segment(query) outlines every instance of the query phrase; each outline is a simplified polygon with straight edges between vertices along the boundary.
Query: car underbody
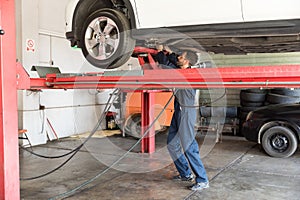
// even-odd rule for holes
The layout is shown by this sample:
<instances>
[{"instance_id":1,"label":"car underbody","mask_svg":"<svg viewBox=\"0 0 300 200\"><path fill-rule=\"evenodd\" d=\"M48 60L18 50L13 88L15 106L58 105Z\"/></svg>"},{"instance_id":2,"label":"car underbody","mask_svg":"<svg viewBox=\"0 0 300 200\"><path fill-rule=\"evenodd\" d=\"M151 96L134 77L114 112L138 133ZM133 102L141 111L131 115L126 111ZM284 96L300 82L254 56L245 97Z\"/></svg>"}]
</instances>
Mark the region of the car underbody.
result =
<instances>
[{"instance_id":1,"label":"car underbody","mask_svg":"<svg viewBox=\"0 0 300 200\"><path fill-rule=\"evenodd\" d=\"M300 20L286 20L284 21L250 22L246 23L223 24L195 26L162 28L133 30L132 33L134 38L138 40L137 44L149 46L154 43L161 43L186 49L194 50L195 48L199 48L203 51L212 52L217 54L220 53L231 55L237 54L258 53L273 53L296 52L300 52Z\"/></svg>"}]
</instances>

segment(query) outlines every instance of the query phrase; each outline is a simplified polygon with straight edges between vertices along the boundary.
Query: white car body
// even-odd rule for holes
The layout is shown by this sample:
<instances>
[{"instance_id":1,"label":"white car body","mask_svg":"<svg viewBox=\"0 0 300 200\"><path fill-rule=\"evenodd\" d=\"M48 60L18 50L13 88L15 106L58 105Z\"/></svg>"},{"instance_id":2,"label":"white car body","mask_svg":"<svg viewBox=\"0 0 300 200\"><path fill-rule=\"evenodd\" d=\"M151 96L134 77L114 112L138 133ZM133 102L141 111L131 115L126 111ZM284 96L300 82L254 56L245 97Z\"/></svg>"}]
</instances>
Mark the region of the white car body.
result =
<instances>
[{"instance_id":1,"label":"white car body","mask_svg":"<svg viewBox=\"0 0 300 200\"><path fill-rule=\"evenodd\" d=\"M129 0L132 6L134 4L134 11L136 18L138 29L189 25L210 24L221 23L248 22L272 20L295 19L300 19L300 0L217 0L186 0L182 1L178 0ZM74 12L79 0L70 0L66 8L66 32L72 31L72 23Z\"/></svg>"},{"instance_id":2,"label":"white car body","mask_svg":"<svg viewBox=\"0 0 300 200\"><path fill-rule=\"evenodd\" d=\"M126 16L130 24L130 29L134 30L130 36L137 41L147 41L154 38L163 43L168 41L166 33L160 33L153 36L146 35L154 29L164 28L171 29L175 31L183 33L201 43L210 51L217 53L226 53L231 54L261 52L288 52L300 50L297 45L300 33L300 0L186 0L182 1L178 0L70 0L66 10L66 29L67 37L71 42L72 46L77 45L81 48L82 42L79 37L85 18L89 17L93 12L103 9L111 9L120 12ZM265 42L268 43L259 50L259 46ZM286 37L282 40L277 37ZM286 41L283 46L281 41ZM239 51L239 45L243 47ZM273 37L271 41L269 37ZM290 41L293 41L292 46Z\"/></svg>"}]
</instances>

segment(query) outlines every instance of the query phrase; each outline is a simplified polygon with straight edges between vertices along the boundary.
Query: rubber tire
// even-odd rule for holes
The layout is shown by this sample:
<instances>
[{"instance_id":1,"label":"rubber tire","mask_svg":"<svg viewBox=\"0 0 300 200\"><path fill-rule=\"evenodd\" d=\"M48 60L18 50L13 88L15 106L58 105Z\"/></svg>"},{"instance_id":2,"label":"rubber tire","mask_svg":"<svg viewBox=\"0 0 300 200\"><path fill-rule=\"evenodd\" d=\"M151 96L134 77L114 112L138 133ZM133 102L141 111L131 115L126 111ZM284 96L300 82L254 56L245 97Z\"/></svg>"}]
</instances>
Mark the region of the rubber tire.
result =
<instances>
[{"instance_id":1,"label":"rubber tire","mask_svg":"<svg viewBox=\"0 0 300 200\"><path fill-rule=\"evenodd\" d=\"M84 24L81 32L80 41L80 45L82 52L85 57L93 66L104 69L111 69L119 67L127 62L132 54L135 46L135 40L131 38L130 29L130 25L129 21L124 14L118 11L111 9L101 9L94 12L88 16ZM97 18L102 16L108 17L115 22L119 30L120 34L120 42L118 47L114 54L110 57L104 60L98 60L92 57L89 53L85 44L85 33L87 28L92 21Z\"/></svg>"},{"instance_id":2,"label":"rubber tire","mask_svg":"<svg viewBox=\"0 0 300 200\"><path fill-rule=\"evenodd\" d=\"M264 102L255 102L241 101L241 106L246 107L259 107L264 106Z\"/></svg>"},{"instance_id":3,"label":"rubber tire","mask_svg":"<svg viewBox=\"0 0 300 200\"><path fill-rule=\"evenodd\" d=\"M264 102L266 97L266 94L264 93L253 93L242 90L240 93L240 99L241 101L254 102Z\"/></svg>"},{"instance_id":4,"label":"rubber tire","mask_svg":"<svg viewBox=\"0 0 300 200\"><path fill-rule=\"evenodd\" d=\"M281 104L294 103L298 103L300 101L300 97L295 97L282 95L270 93L267 96L267 102L271 104Z\"/></svg>"},{"instance_id":5,"label":"rubber tire","mask_svg":"<svg viewBox=\"0 0 300 200\"><path fill-rule=\"evenodd\" d=\"M287 96L300 97L300 89L296 89L292 90L287 88L275 88L270 91L270 92L274 94L284 95Z\"/></svg>"},{"instance_id":6,"label":"rubber tire","mask_svg":"<svg viewBox=\"0 0 300 200\"><path fill-rule=\"evenodd\" d=\"M135 138L141 138L141 113L135 113L131 115L130 115L126 121L125 128L124 127L125 133L125 134L129 135Z\"/></svg>"},{"instance_id":7,"label":"rubber tire","mask_svg":"<svg viewBox=\"0 0 300 200\"><path fill-rule=\"evenodd\" d=\"M298 145L298 141L293 131L286 127L280 126L275 126L270 128L263 134L263 135L261 143L264 150L267 154L273 157L281 158L285 158L290 156L294 154L297 149ZM285 136L288 140L289 145L288 149L282 152L278 152L271 146L270 141L270 137L278 133L279 133Z\"/></svg>"},{"instance_id":8,"label":"rubber tire","mask_svg":"<svg viewBox=\"0 0 300 200\"><path fill-rule=\"evenodd\" d=\"M254 89L250 89L242 90L247 92L250 93L259 93L264 94L268 93L268 90L264 89L258 89L252 88Z\"/></svg>"},{"instance_id":9,"label":"rubber tire","mask_svg":"<svg viewBox=\"0 0 300 200\"><path fill-rule=\"evenodd\" d=\"M132 114L128 117L127 118L124 125L124 130L126 135L129 135L137 139L140 139L141 137L141 113L136 113ZM157 129L155 132L155 134L161 133L166 131L168 127L164 126L161 126L160 125L158 121L156 121L154 125L155 127L160 126L160 127L160 129Z\"/></svg>"}]
</instances>

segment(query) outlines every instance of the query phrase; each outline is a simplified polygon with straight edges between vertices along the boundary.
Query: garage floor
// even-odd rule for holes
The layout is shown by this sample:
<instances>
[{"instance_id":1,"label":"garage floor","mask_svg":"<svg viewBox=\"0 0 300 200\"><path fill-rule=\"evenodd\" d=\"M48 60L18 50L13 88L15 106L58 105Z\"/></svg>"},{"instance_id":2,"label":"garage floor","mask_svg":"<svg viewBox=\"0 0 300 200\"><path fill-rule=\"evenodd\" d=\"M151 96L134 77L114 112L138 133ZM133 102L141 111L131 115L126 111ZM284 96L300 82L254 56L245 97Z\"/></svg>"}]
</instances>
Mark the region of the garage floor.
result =
<instances>
[{"instance_id":1,"label":"garage floor","mask_svg":"<svg viewBox=\"0 0 300 200\"><path fill-rule=\"evenodd\" d=\"M177 174L165 147L166 134L157 135L156 153L151 155L139 153L139 144L129 153L125 153L138 141L130 137L123 138L118 134L107 137L95 136L77 153L71 161L55 173L36 180L21 181L21 199L76 199L134 199L138 200L142 199L149 200L155 199L159 200L166 199L238 199L290 199L300 199L300 151L290 158L284 159L272 158L266 155L260 150L258 145L247 141L243 137L223 136L222 143L214 144L214 134L202 135L197 135L197 139L201 145L200 150L210 181L210 188L201 192L193 192L187 189L188 183L177 182L170 179ZM55 168L68 158L54 159L45 159L39 158L23 150L20 150L21 177L26 178L43 174ZM60 155L76 147L86 138L84 136L64 139L33 148L34 152L46 155ZM94 180L66 198L58 195L74 189L90 180ZM116 160L121 160L112 167L108 169Z\"/></svg>"}]
</instances>

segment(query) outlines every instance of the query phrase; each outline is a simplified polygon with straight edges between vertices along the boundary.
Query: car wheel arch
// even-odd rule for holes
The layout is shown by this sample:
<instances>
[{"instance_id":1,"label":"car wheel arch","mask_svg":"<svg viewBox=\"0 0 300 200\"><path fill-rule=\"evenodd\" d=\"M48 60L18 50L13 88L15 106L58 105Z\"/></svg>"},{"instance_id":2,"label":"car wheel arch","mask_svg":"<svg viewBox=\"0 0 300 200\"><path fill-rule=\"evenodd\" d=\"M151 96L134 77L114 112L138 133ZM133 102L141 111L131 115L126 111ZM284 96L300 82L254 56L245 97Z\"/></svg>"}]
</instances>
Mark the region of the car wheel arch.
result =
<instances>
[{"instance_id":1,"label":"car wheel arch","mask_svg":"<svg viewBox=\"0 0 300 200\"><path fill-rule=\"evenodd\" d=\"M300 127L297 125L293 123L285 121L275 120L277 121L270 121L263 124L259 130L258 137L258 144L261 144L262 139L265 132L272 127L277 126L283 126L288 128L292 130L295 134L299 142L300 140Z\"/></svg>"},{"instance_id":2,"label":"car wheel arch","mask_svg":"<svg viewBox=\"0 0 300 200\"><path fill-rule=\"evenodd\" d=\"M74 33L74 37L76 41L80 41L81 28L82 28L86 18L92 13L100 9L109 8L114 8L114 5L111 0L102 0L98 1L92 0L87 0L83 1L79 1L75 9L73 18L72 23L72 29ZM129 20L130 21L131 29L135 29L136 27L136 19L134 14L133 7L129 1L130 0L122 0L125 6L128 10ZM76 44L80 47L80 42Z\"/></svg>"}]
</instances>

